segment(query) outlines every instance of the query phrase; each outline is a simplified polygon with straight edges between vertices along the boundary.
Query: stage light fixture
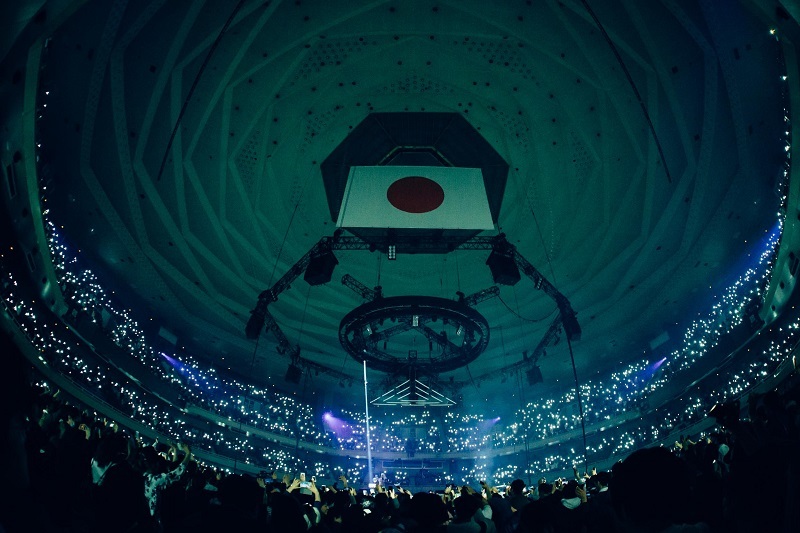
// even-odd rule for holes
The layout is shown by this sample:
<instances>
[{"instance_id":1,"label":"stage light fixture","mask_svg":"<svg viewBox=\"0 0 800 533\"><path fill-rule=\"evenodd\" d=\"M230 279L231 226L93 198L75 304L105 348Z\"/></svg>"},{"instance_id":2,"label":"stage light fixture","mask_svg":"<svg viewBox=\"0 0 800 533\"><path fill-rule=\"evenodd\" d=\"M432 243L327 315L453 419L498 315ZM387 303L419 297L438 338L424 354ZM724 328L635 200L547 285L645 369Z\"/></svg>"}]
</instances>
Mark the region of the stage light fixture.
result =
<instances>
[{"instance_id":1,"label":"stage light fixture","mask_svg":"<svg viewBox=\"0 0 800 533\"><path fill-rule=\"evenodd\" d=\"M412 326L414 327L418 327L419 325L419 316L417 315L413 315L412 318Z\"/></svg>"},{"instance_id":2,"label":"stage light fixture","mask_svg":"<svg viewBox=\"0 0 800 533\"><path fill-rule=\"evenodd\" d=\"M459 336L461 336L463 333L464 329L462 325L459 325L459 326L456 331L456 335Z\"/></svg>"},{"instance_id":3,"label":"stage light fixture","mask_svg":"<svg viewBox=\"0 0 800 533\"><path fill-rule=\"evenodd\" d=\"M392 244L388 245L388 259L391 260L396 260L396 256L397 254L396 249L396 245Z\"/></svg>"}]
</instances>

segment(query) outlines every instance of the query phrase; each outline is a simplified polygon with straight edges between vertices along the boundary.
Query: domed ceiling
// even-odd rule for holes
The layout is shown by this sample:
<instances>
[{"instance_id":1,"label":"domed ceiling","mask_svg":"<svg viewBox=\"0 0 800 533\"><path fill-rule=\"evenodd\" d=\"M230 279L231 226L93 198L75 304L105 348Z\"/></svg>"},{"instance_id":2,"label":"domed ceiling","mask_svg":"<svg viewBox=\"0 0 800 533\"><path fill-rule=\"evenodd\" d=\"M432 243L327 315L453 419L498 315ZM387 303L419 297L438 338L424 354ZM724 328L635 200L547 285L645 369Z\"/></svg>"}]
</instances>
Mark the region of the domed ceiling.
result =
<instances>
[{"instance_id":1,"label":"domed ceiling","mask_svg":"<svg viewBox=\"0 0 800 533\"><path fill-rule=\"evenodd\" d=\"M268 332L256 342L245 337L245 325L260 293L270 287L322 238L336 230L320 166L365 119L377 113L448 113L460 115L508 165L494 228L480 236L501 234L571 303L583 333L572 345L579 378L587 379L631 361L653 358L657 339L679 341L682 327L736 276L775 225L779 198L776 186L784 160L784 104L780 47L753 5L704 1L326 1L242 2L88 1L56 20L40 64L47 106L37 130L47 159L50 215L68 241L149 328L174 335L189 354L258 382L283 383L289 360ZM382 251L335 250L339 262L329 283L311 286L298 277L269 309L290 343L322 372L306 372L315 390L335 390L342 374L358 380L362 367L345 353L337 338L340 320L364 300L339 280L346 273L369 288L380 285L385 296L420 295L451 299L493 286L487 250L458 249L448 253L400 254L391 262ZM503 371L537 346L559 310L553 300L524 275L517 285L500 285L499 295L474 305L492 328L487 350L469 365L441 375L477 395L500 388ZM561 334L538 357L545 388L572 386L570 352ZM421 337L416 348L420 358L431 357L429 341ZM402 161L427 165L436 158L418 155ZM413 123L412 130L424 135L425 121Z\"/></svg>"}]
</instances>

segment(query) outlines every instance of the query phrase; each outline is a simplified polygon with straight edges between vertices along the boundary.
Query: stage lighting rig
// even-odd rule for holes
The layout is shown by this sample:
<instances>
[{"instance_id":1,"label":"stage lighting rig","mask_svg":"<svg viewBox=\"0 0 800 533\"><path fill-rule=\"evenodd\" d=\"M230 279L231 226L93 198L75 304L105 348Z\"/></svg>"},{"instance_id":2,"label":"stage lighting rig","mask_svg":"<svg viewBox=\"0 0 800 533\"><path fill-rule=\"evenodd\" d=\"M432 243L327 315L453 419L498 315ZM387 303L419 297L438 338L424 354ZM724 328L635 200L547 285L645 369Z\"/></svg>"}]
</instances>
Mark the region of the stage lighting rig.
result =
<instances>
[{"instance_id":1,"label":"stage lighting rig","mask_svg":"<svg viewBox=\"0 0 800 533\"><path fill-rule=\"evenodd\" d=\"M500 294L500 288L493 286L469 296L459 293L457 301L421 295L384 298L380 287L370 289L346 274L341 282L361 295L366 303L350 312L340 323L339 335L341 344L350 355L359 361L367 361L377 370L394 373L405 363L387 351L388 339L414 331L424 336L431 347L439 347L439 353L429 359L429 372L435 373L453 370L471 362L487 347L489 336L489 327L485 318L471 306ZM532 282L535 289L543 291L556 303L559 313L534 352L534 361L544 353L544 347L557 343L561 330L569 341L580 339L581 329L570 301L562 294L501 234L490 237L477 236L468 239L440 234L403 236L389 233L368 238L346 235L340 229L331 237L323 237L269 289L262 292L245 328L247 338L256 339L265 327L277 338L279 351L291 357L298 356L300 348L289 343L267 307L302 274L311 285L328 282L338 261L332 252L336 250L388 251L390 246L404 253L447 253L457 250L490 250L487 262L496 283L513 285L519 281L523 272ZM316 370L333 375L340 374L333 369L317 364ZM447 338L463 338L459 347ZM393 339L392 346L404 346L403 342ZM449 334L439 326L453 328ZM310 361L303 359L303 367L307 368ZM527 369L531 363L523 363Z\"/></svg>"}]
</instances>

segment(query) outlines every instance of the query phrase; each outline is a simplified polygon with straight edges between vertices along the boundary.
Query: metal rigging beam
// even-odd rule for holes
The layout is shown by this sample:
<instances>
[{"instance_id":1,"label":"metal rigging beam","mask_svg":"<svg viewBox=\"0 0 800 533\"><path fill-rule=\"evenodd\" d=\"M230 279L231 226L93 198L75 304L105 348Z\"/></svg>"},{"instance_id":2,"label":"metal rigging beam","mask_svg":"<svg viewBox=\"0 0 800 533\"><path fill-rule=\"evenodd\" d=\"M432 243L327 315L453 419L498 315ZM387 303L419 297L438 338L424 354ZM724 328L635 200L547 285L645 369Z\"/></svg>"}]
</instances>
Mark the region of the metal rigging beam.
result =
<instances>
[{"instance_id":1,"label":"metal rigging beam","mask_svg":"<svg viewBox=\"0 0 800 533\"><path fill-rule=\"evenodd\" d=\"M429 327L421 322L418 328L428 340L434 342L442 348L444 354L457 354L462 351L460 348L450 341L444 333L438 333L434 331Z\"/></svg>"},{"instance_id":2,"label":"metal rigging beam","mask_svg":"<svg viewBox=\"0 0 800 533\"><path fill-rule=\"evenodd\" d=\"M404 320L400 319L397 325L387 328L379 332L373 333L369 338L370 342L375 342L376 344L381 341L408 330L412 329L412 324L410 320Z\"/></svg>"},{"instance_id":3,"label":"metal rigging beam","mask_svg":"<svg viewBox=\"0 0 800 533\"><path fill-rule=\"evenodd\" d=\"M484 301L498 296L500 292L499 287L495 286L490 287L467 296L460 292L457 292L460 302L472 307Z\"/></svg>"},{"instance_id":4,"label":"metal rigging beam","mask_svg":"<svg viewBox=\"0 0 800 533\"><path fill-rule=\"evenodd\" d=\"M341 280L342 284L361 295L362 298L367 301L371 301L383 297L379 286L374 289L371 289L359 281L349 274L345 274Z\"/></svg>"},{"instance_id":5,"label":"metal rigging beam","mask_svg":"<svg viewBox=\"0 0 800 533\"><path fill-rule=\"evenodd\" d=\"M502 246L510 251L519 269L533 281L535 288L542 290L555 301L560 311L543 338L534 350L532 358L534 362L554 340L562 326L569 340L580 340L581 330L569 300L562 294L529 262L518 251L515 246L508 242L504 234L488 237L478 236L465 241L460 238L447 238L440 235L433 238L406 237L402 238L388 237L368 241L356 236L344 236L340 229L331 237L323 237L304 255L270 288L262 292L247 324L246 331L248 338L257 339L265 325L278 341L277 351L288 355L293 362L333 376L348 378L344 374L320 364L301 358L299 346L292 345L268 310L268 305L276 301L307 268L312 258L326 251L339 250L366 250L371 251L388 249L389 244L408 244L420 253L427 251L441 253L442 249L451 250L491 250ZM380 287L370 289L350 275L345 275L341 282L369 302L382 297ZM468 296L459 293L459 301L471 307L483 301L499 295L499 287L493 286ZM410 323L400 323L393 327L371 336L368 341L373 347L380 341L412 327ZM423 325L423 333L431 340L442 346L444 351L459 350L451 342ZM507 370L516 370L530 364L530 360L511 365ZM492 377L487 375L478 377L478 382Z\"/></svg>"},{"instance_id":6,"label":"metal rigging beam","mask_svg":"<svg viewBox=\"0 0 800 533\"><path fill-rule=\"evenodd\" d=\"M534 349L530 357L534 364L544 354L546 347L557 343L559 334L562 328L563 317L559 314L554 319L543 337Z\"/></svg>"},{"instance_id":7,"label":"metal rigging beam","mask_svg":"<svg viewBox=\"0 0 800 533\"><path fill-rule=\"evenodd\" d=\"M581 336L581 329L576 317L576 314L567 298L557 289L529 262L518 252L514 246L509 244L513 252L513 256L517 265L533 282L537 289L541 289L553 299L557 305L560 311L559 318L564 327L564 330L569 340L580 340Z\"/></svg>"},{"instance_id":8,"label":"metal rigging beam","mask_svg":"<svg viewBox=\"0 0 800 533\"><path fill-rule=\"evenodd\" d=\"M280 353L289 355L292 360L293 360L299 356L300 350L299 346L291 345L288 339L279 326L269 311L265 308L265 323L267 330L271 332L278 342L277 351Z\"/></svg>"},{"instance_id":9,"label":"metal rigging beam","mask_svg":"<svg viewBox=\"0 0 800 533\"><path fill-rule=\"evenodd\" d=\"M390 244L400 247L406 244L411 245L422 252L426 250L439 251L443 248L450 250L491 250L498 238L478 236L465 241L461 238L439 236L435 237L388 237L372 238L368 241L356 236L338 236L331 239L331 250L366 250L373 251L377 250L386 251Z\"/></svg>"},{"instance_id":10,"label":"metal rigging beam","mask_svg":"<svg viewBox=\"0 0 800 533\"><path fill-rule=\"evenodd\" d=\"M316 256L325 251L333 248L332 245L336 237L323 237L282 276L268 291L272 301L277 301L279 295L290 287L291 283L301 275L307 268L312 257Z\"/></svg>"}]
</instances>

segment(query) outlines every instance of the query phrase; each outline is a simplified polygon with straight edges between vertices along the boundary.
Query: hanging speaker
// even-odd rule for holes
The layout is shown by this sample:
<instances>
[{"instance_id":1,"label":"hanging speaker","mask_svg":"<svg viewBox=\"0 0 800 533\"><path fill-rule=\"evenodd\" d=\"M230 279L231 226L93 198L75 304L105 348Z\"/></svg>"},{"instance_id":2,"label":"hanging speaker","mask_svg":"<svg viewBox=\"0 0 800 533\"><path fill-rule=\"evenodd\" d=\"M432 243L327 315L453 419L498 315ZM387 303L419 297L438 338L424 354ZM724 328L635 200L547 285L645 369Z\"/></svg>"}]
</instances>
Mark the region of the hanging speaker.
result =
<instances>
[{"instance_id":1,"label":"hanging speaker","mask_svg":"<svg viewBox=\"0 0 800 533\"><path fill-rule=\"evenodd\" d=\"M534 366L526 372L529 385L534 385L543 382L543 378L540 367Z\"/></svg>"},{"instance_id":2,"label":"hanging speaker","mask_svg":"<svg viewBox=\"0 0 800 533\"><path fill-rule=\"evenodd\" d=\"M339 262L331 251L327 251L311 258L305 272L304 277L305 281L313 286L327 283L331 280L334 269Z\"/></svg>"},{"instance_id":3,"label":"hanging speaker","mask_svg":"<svg viewBox=\"0 0 800 533\"><path fill-rule=\"evenodd\" d=\"M290 383L299 384L302 376L303 371L301 367L294 364L290 364L288 368L285 376L285 380Z\"/></svg>"},{"instance_id":4,"label":"hanging speaker","mask_svg":"<svg viewBox=\"0 0 800 533\"><path fill-rule=\"evenodd\" d=\"M513 257L499 253L493 250L486 262L490 269L493 279L496 284L509 285L514 285L520 281L521 277L519 270L513 258Z\"/></svg>"}]
</instances>

